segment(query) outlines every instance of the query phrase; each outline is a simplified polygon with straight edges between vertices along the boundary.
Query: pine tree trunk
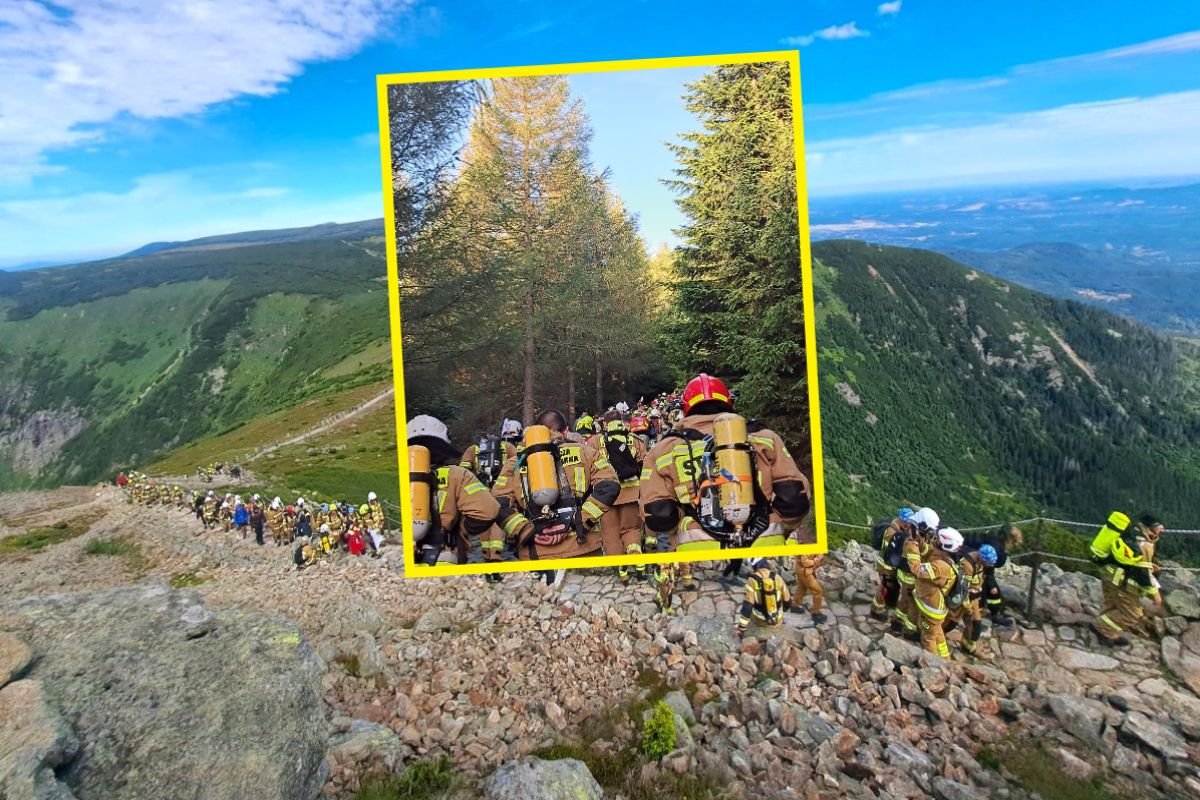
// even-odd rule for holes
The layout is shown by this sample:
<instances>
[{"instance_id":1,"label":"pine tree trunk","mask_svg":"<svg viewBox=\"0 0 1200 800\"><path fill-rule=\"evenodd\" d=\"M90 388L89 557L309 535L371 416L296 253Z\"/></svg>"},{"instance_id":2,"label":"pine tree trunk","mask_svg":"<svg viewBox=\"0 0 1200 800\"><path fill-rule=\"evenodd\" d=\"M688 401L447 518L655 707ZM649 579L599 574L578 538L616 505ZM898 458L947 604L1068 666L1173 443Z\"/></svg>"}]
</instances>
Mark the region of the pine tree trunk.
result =
<instances>
[{"instance_id":1,"label":"pine tree trunk","mask_svg":"<svg viewBox=\"0 0 1200 800\"><path fill-rule=\"evenodd\" d=\"M523 426L527 427L533 423L534 415L534 303L532 287L527 287L524 300L525 322L523 357L524 363L524 381L522 410Z\"/></svg>"},{"instance_id":2,"label":"pine tree trunk","mask_svg":"<svg viewBox=\"0 0 1200 800\"><path fill-rule=\"evenodd\" d=\"M598 414L604 408L602 370L602 366L600 350L598 348L595 352L595 402Z\"/></svg>"},{"instance_id":3,"label":"pine tree trunk","mask_svg":"<svg viewBox=\"0 0 1200 800\"><path fill-rule=\"evenodd\" d=\"M567 366L567 377L568 381L567 392L567 412L569 420L574 420L576 415L575 380L575 368L572 364Z\"/></svg>"}]
</instances>

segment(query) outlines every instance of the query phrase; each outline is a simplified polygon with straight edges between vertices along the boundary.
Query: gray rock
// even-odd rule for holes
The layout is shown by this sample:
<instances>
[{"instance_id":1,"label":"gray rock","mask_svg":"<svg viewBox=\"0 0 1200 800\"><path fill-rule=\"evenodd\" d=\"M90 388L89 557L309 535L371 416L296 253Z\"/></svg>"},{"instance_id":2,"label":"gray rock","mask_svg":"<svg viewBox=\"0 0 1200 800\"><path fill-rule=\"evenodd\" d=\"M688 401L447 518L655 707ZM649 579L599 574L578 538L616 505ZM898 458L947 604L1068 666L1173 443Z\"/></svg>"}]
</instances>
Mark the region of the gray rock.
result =
<instances>
[{"instance_id":1,"label":"gray rock","mask_svg":"<svg viewBox=\"0 0 1200 800\"><path fill-rule=\"evenodd\" d=\"M79 742L62 717L48 705L40 684L32 680L19 680L0 689L0 797L15 800L27 798L42 800L74 800L74 796L65 784L58 782L54 770L69 761L79 749Z\"/></svg>"},{"instance_id":2,"label":"gray rock","mask_svg":"<svg viewBox=\"0 0 1200 800\"><path fill-rule=\"evenodd\" d=\"M530 757L502 765L481 783L482 796L488 800L562 800L567 797L573 800L602 800L603 794L600 786L582 761L571 759L548 761Z\"/></svg>"},{"instance_id":3,"label":"gray rock","mask_svg":"<svg viewBox=\"0 0 1200 800\"><path fill-rule=\"evenodd\" d=\"M1121 732L1169 759L1186 759L1188 754L1186 742L1182 738L1173 728L1158 723L1138 712L1131 712L1127 716Z\"/></svg>"},{"instance_id":4,"label":"gray rock","mask_svg":"<svg viewBox=\"0 0 1200 800\"><path fill-rule=\"evenodd\" d=\"M386 629L386 622L375 606L355 597L352 597L338 605L338 613L332 616L323 631L324 635L337 639L352 639L360 632L364 631L376 637Z\"/></svg>"},{"instance_id":5,"label":"gray rock","mask_svg":"<svg viewBox=\"0 0 1200 800\"><path fill-rule=\"evenodd\" d=\"M352 651L358 663L358 673L359 677L368 679L379 678L385 683L390 683L392 679L391 674L372 634L364 630L357 633Z\"/></svg>"},{"instance_id":6,"label":"gray rock","mask_svg":"<svg viewBox=\"0 0 1200 800\"><path fill-rule=\"evenodd\" d=\"M1120 662L1116 659L1100 653L1092 652L1070 647L1061 646L1055 649L1055 659L1060 666L1073 670L1086 669L1100 671L1108 671L1120 667Z\"/></svg>"},{"instance_id":7,"label":"gray rock","mask_svg":"<svg viewBox=\"0 0 1200 800\"><path fill-rule=\"evenodd\" d=\"M1185 617L1190 620L1200 620L1200 594L1194 586L1176 588L1165 594L1163 600L1166 607L1172 614Z\"/></svg>"},{"instance_id":8,"label":"gray rock","mask_svg":"<svg viewBox=\"0 0 1200 800\"><path fill-rule=\"evenodd\" d=\"M454 620L445 612L439 609L431 609L420 616L412 629L417 633L427 634L454 630L455 626Z\"/></svg>"},{"instance_id":9,"label":"gray rock","mask_svg":"<svg viewBox=\"0 0 1200 800\"><path fill-rule=\"evenodd\" d=\"M876 650L870 653L869 660L869 669L868 676L872 682L879 682L883 680L893 673L896 665L881 652Z\"/></svg>"},{"instance_id":10,"label":"gray rock","mask_svg":"<svg viewBox=\"0 0 1200 800\"><path fill-rule=\"evenodd\" d=\"M0 606L0 620L29 643L37 658L27 672L81 740L80 754L57 773L79 796L122 800L147 797L203 797L207 800L231 800L248 797L305 800L316 797L329 774L324 759L328 738L321 663L294 625L280 618L236 612L198 612L203 600L195 591L141 586L91 593L33 598ZM197 625L212 626L199 636Z\"/></svg>"},{"instance_id":11,"label":"gray rock","mask_svg":"<svg viewBox=\"0 0 1200 800\"><path fill-rule=\"evenodd\" d=\"M935 772L935 768L928 755L904 741L893 741L888 743L884 753L885 760L892 766L910 775L918 775L922 774L927 777Z\"/></svg>"},{"instance_id":12,"label":"gray rock","mask_svg":"<svg viewBox=\"0 0 1200 800\"><path fill-rule=\"evenodd\" d=\"M331 740L328 755L331 761L335 761L340 765L356 765L376 761L385 765L388 771L395 771L402 766L403 760L404 746L395 732L386 726L363 720L352 720L347 731L336 736Z\"/></svg>"},{"instance_id":13,"label":"gray rock","mask_svg":"<svg viewBox=\"0 0 1200 800\"><path fill-rule=\"evenodd\" d=\"M1101 747L1101 736L1105 720L1105 710L1103 704L1097 701L1073 695L1057 694L1048 698L1051 711L1065 730L1087 745L1095 747Z\"/></svg>"},{"instance_id":14,"label":"gray rock","mask_svg":"<svg viewBox=\"0 0 1200 800\"><path fill-rule=\"evenodd\" d=\"M885 634L882 638L881 643L884 654L887 658L896 663L907 666L913 666L923 663L926 653L919 647L902 639L895 637L890 634Z\"/></svg>"},{"instance_id":15,"label":"gray rock","mask_svg":"<svg viewBox=\"0 0 1200 800\"><path fill-rule=\"evenodd\" d=\"M31 653L29 647L21 640L6 633L0 632L0 688L20 676L28 665L31 659Z\"/></svg>"},{"instance_id":16,"label":"gray rock","mask_svg":"<svg viewBox=\"0 0 1200 800\"><path fill-rule=\"evenodd\" d=\"M831 643L845 643L851 652L867 653L872 647L872 643L868 636L844 623L836 626L836 635L831 636Z\"/></svg>"},{"instance_id":17,"label":"gray rock","mask_svg":"<svg viewBox=\"0 0 1200 800\"><path fill-rule=\"evenodd\" d=\"M832 739L840 732L841 728L835 724L802 710L797 710L795 715L800 736L809 738L817 745L821 744L828 740Z\"/></svg>"},{"instance_id":18,"label":"gray rock","mask_svg":"<svg viewBox=\"0 0 1200 800\"><path fill-rule=\"evenodd\" d=\"M733 619L710 615L704 616L689 614L679 618L685 631L694 631L699 646L703 652L720 656L739 652L740 643L734 633Z\"/></svg>"},{"instance_id":19,"label":"gray rock","mask_svg":"<svg viewBox=\"0 0 1200 800\"><path fill-rule=\"evenodd\" d=\"M662 699L677 715L681 716L688 725L694 724L696 720L693 709L685 694L682 691L676 690L667 693Z\"/></svg>"},{"instance_id":20,"label":"gray rock","mask_svg":"<svg viewBox=\"0 0 1200 800\"><path fill-rule=\"evenodd\" d=\"M1057 748L1056 753L1060 761L1064 774L1073 780L1083 782L1090 781L1095 775L1095 768L1090 764L1065 748Z\"/></svg>"},{"instance_id":21,"label":"gray rock","mask_svg":"<svg viewBox=\"0 0 1200 800\"><path fill-rule=\"evenodd\" d=\"M987 794L965 785L941 776L937 776L932 779L932 789L934 797L938 800L985 800Z\"/></svg>"},{"instance_id":22,"label":"gray rock","mask_svg":"<svg viewBox=\"0 0 1200 800\"><path fill-rule=\"evenodd\" d=\"M1161 652L1164 665L1181 679L1193 692L1200 694L1200 656L1190 650L1183 647L1180 640L1175 637L1164 637L1161 643Z\"/></svg>"}]
</instances>

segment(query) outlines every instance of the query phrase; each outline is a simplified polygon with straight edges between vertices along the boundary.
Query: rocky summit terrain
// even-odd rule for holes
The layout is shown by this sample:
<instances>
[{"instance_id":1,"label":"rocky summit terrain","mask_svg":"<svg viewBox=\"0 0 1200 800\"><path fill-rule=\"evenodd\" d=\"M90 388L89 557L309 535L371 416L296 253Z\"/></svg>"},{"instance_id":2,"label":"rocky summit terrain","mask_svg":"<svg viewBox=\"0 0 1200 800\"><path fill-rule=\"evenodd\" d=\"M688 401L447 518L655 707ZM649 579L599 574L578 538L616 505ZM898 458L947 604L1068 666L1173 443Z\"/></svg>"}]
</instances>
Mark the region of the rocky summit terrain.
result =
<instances>
[{"instance_id":1,"label":"rocky summit terrain","mask_svg":"<svg viewBox=\"0 0 1200 800\"><path fill-rule=\"evenodd\" d=\"M852 543L830 554L822 574L830 600L828 621L814 626L809 613L790 614L783 628L735 638L732 627L739 597L701 569L702 590L682 593L675 616L657 614L647 584L622 587L607 570L570 571L551 587L519 574L493 586L476 577L405 580L398 546L379 559L338 557L297 572L289 548L256 545L234 533L204 532L190 514L172 508L132 506L115 488L71 488L0 496L0 798L353 798L385 778L433 764L452 777L432 793L391 795L456 798L865 798L1200 797L1200 585L1189 572L1164 572L1169 612L1156 622L1160 639L1117 650L1102 649L1086 626L1101 597L1096 579L1043 566L1034 618L988 632L979 658L929 656L867 616L874 554ZM643 755L643 725L662 701L674 725L674 743L660 761ZM1000 578L1015 600L1028 588L1028 569L1009 565Z\"/></svg>"}]
</instances>

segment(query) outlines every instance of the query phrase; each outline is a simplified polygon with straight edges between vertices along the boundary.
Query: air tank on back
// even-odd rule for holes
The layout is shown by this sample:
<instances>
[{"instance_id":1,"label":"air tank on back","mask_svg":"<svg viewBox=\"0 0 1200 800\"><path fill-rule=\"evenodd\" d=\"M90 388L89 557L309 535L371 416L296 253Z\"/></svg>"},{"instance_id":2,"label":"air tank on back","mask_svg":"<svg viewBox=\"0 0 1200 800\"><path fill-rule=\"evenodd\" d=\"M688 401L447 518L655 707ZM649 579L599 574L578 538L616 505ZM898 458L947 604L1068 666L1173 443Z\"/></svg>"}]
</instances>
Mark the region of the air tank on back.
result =
<instances>
[{"instance_id":1,"label":"air tank on back","mask_svg":"<svg viewBox=\"0 0 1200 800\"><path fill-rule=\"evenodd\" d=\"M745 418L733 413L724 413L717 416L713 423L713 444L717 463L727 481L720 484L720 502L723 518L730 523L738 526L743 525L749 520L753 497L753 480L750 449Z\"/></svg>"}]
</instances>

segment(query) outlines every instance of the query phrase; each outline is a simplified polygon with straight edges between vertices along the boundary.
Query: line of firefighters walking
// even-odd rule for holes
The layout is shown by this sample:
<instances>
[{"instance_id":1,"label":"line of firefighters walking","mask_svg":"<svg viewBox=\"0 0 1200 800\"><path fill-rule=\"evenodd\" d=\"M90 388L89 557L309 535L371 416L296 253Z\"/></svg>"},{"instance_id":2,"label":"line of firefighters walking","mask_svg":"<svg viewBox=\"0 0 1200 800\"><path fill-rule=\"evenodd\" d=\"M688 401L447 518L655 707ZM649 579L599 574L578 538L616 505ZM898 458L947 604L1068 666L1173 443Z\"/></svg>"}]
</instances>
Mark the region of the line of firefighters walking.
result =
<instances>
[{"instance_id":1,"label":"line of firefighters walking","mask_svg":"<svg viewBox=\"0 0 1200 800\"><path fill-rule=\"evenodd\" d=\"M636 556L647 552L712 553L731 547L757 548L783 545L790 539L804 543L816 542L812 528L803 524L811 506L811 488L779 434L734 412L734 394L717 378L700 373L677 395L664 396L632 410L622 402L595 418L584 412L572 430L563 412L545 409L527 429L514 420L505 420L499 436L486 436L463 452L452 444L445 423L426 414L412 418L407 428L416 560L429 565L448 560L465 564L474 540L479 542L484 562L570 558L594 555ZM698 586L691 562L617 568L620 581L653 579L658 607L670 614L676 584L687 590ZM738 576L742 564L734 560L726 569L725 580ZM500 572L490 572L487 580L501 582ZM545 571L546 582L554 581L554 572Z\"/></svg>"},{"instance_id":2,"label":"line of firefighters walking","mask_svg":"<svg viewBox=\"0 0 1200 800\"><path fill-rule=\"evenodd\" d=\"M338 553L380 555L385 539L386 513L375 491L368 492L367 501L356 507L344 501L322 502L315 498L300 497L292 504L285 506L279 496L267 503L258 493L245 498L231 493L219 495L213 490L186 492L177 485L163 484L140 472L119 473L116 481L135 504L173 506L192 512L201 523L204 531L220 528L226 532L237 531L243 539L253 532L256 543L263 546L268 527L273 543L278 546L295 544L294 559L298 567L309 566L323 557Z\"/></svg>"}]
</instances>

